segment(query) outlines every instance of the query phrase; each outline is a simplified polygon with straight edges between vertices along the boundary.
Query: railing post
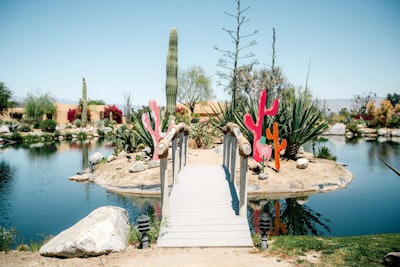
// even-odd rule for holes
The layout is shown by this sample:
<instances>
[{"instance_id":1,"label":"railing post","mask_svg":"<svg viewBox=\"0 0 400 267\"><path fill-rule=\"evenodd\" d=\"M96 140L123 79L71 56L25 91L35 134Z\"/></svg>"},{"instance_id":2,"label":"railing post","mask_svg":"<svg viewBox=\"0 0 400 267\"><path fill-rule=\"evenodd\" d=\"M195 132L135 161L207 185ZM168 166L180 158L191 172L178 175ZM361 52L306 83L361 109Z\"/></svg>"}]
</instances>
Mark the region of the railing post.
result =
<instances>
[{"instance_id":1,"label":"railing post","mask_svg":"<svg viewBox=\"0 0 400 267\"><path fill-rule=\"evenodd\" d=\"M239 207L239 216L242 217L247 217L247 171L248 157L240 156L240 186Z\"/></svg>"},{"instance_id":2,"label":"railing post","mask_svg":"<svg viewBox=\"0 0 400 267\"><path fill-rule=\"evenodd\" d=\"M184 150L185 154L184 159L184 166L188 165L188 149L189 133L189 127L185 126L184 129Z\"/></svg>"},{"instance_id":3,"label":"railing post","mask_svg":"<svg viewBox=\"0 0 400 267\"><path fill-rule=\"evenodd\" d=\"M172 159L173 177L173 183L179 183L178 171L178 167L177 162L178 164L178 159L177 140L177 136L175 136L172 141Z\"/></svg>"},{"instance_id":4,"label":"railing post","mask_svg":"<svg viewBox=\"0 0 400 267\"><path fill-rule=\"evenodd\" d=\"M183 142L184 138L184 131L181 130L179 133L179 163L179 171L181 171L183 169L184 165L184 158L183 160L184 154L185 156L183 149L184 151L184 146Z\"/></svg>"},{"instance_id":5,"label":"railing post","mask_svg":"<svg viewBox=\"0 0 400 267\"><path fill-rule=\"evenodd\" d=\"M227 141L227 126L225 126L222 128L223 136L223 166L227 167L226 157Z\"/></svg>"},{"instance_id":6,"label":"railing post","mask_svg":"<svg viewBox=\"0 0 400 267\"><path fill-rule=\"evenodd\" d=\"M230 169L230 179L231 183L235 183L236 169L236 154L237 138L235 137L233 131L231 134L231 152Z\"/></svg>"},{"instance_id":7,"label":"railing post","mask_svg":"<svg viewBox=\"0 0 400 267\"><path fill-rule=\"evenodd\" d=\"M157 153L159 154L160 162L160 173L161 195L161 208L162 220L163 220L169 217L169 196L168 175L168 150L169 144L168 146L164 143L161 142L165 140L161 140L157 147Z\"/></svg>"},{"instance_id":8,"label":"railing post","mask_svg":"<svg viewBox=\"0 0 400 267\"><path fill-rule=\"evenodd\" d=\"M229 169L230 171L230 163L231 165L230 161L231 157L230 155L231 149L231 134L229 133L225 136L227 136L227 140L226 151L227 152L226 155L226 165L225 165L228 171Z\"/></svg>"}]
</instances>

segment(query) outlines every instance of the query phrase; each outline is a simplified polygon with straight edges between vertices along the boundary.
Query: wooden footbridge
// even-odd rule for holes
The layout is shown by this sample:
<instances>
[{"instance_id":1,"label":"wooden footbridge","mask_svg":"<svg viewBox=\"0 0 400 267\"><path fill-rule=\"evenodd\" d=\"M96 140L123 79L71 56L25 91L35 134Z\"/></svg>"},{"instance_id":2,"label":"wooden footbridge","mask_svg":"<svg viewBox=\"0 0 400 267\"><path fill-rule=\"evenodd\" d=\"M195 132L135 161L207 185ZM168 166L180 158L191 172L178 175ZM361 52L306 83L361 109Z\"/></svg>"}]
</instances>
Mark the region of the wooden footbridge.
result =
<instances>
[{"instance_id":1,"label":"wooden footbridge","mask_svg":"<svg viewBox=\"0 0 400 267\"><path fill-rule=\"evenodd\" d=\"M160 157L160 166L162 217L161 227L157 246L162 247L249 247L253 246L247 218L247 181L246 177L247 167L247 159L251 152L251 147L247 139L242 136L237 125L229 123L224 128L223 161L219 166L216 161L215 165L189 165L187 156L188 128L180 124L170 130L165 138L160 141L157 147L157 152ZM168 184L168 152L172 141L172 171L173 183L171 188ZM239 190L235 184L237 147L239 148L240 162L240 185Z\"/></svg>"}]
</instances>

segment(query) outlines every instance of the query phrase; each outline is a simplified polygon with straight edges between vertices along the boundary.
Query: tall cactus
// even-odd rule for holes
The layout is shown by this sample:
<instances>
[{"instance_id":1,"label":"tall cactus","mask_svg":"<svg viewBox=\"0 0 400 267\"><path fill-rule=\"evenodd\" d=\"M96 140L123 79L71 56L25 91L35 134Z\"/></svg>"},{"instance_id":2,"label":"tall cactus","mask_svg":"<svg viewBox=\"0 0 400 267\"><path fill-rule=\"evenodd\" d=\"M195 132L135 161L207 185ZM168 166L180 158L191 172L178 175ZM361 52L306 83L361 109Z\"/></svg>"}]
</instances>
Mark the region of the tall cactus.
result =
<instances>
[{"instance_id":1,"label":"tall cactus","mask_svg":"<svg viewBox=\"0 0 400 267\"><path fill-rule=\"evenodd\" d=\"M178 49L177 45L178 41L178 34L176 28L172 28L170 32L169 45L169 49L167 57L166 72L166 91L167 109L168 113L172 115L175 114L176 108L176 104L178 84L177 74L178 70Z\"/></svg>"},{"instance_id":2,"label":"tall cactus","mask_svg":"<svg viewBox=\"0 0 400 267\"><path fill-rule=\"evenodd\" d=\"M83 79L82 97L82 111L81 122L82 127L86 127L87 121L87 95L86 82L84 77Z\"/></svg>"}]
</instances>

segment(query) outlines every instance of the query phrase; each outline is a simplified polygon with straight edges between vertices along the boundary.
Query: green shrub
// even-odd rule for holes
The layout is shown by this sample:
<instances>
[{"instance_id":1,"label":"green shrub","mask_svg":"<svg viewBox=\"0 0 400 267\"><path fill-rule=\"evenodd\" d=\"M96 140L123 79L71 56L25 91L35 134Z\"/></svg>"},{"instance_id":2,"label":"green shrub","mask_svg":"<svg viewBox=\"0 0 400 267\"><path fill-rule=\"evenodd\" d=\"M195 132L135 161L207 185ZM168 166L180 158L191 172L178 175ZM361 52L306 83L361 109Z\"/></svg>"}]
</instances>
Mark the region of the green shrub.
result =
<instances>
[{"instance_id":1,"label":"green shrub","mask_svg":"<svg viewBox=\"0 0 400 267\"><path fill-rule=\"evenodd\" d=\"M77 127L81 127L82 124L80 119L75 119L73 122L73 124Z\"/></svg>"},{"instance_id":2,"label":"green shrub","mask_svg":"<svg viewBox=\"0 0 400 267\"><path fill-rule=\"evenodd\" d=\"M393 115L390 119L388 123L388 127L391 128L396 128L400 127L400 115L399 117L396 113L395 115Z\"/></svg>"},{"instance_id":3,"label":"green shrub","mask_svg":"<svg viewBox=\"0 0 400 267\"><path fill-rule=\"evenodd\" d=\"M46 119L46 120L41 121L39 127L40 125L40 129L45 132L54 132L56 129L57 124L56 121L50 119Z\"/></svg>"},{"instance_id":4,"label":"green shrub","mask_svg":"<svg viewBox=\"0 0 400 267\"><path fill-rule=\"evenodd\" d=\"M36 121L35 123L34 121L33 128L36 129L40 129L40 122Z\"/></svg>"},{"instance_id":5,"label":"green shrub","mask_svg":"<svg viewBox=\"0 0 400 267\"><path fill-rule=\"evenodd\" d=\"M322 146L322 147L318 149L317 156L317 158L328 159L328 160L332 160L336 161L337 157L333 155L328 147L324 146Z\"/></svg>"},{"instance_id":6,"label":"green shrub","mask_svg":"<svg viewBox=\"0 0 400 267\"><path fill-rule=\"evenodd\" d=\"M87 139L87 133L85 132L80 132L77 134L77 138L80 140L83 140Z\"/></svg>"},{"instance_id":7,"label":"green shrub","mask_svg":"<svg viewBox=\"0 0 400 267\"><path fill-rule=\"evenodd\" d=\"M21 144L23 142L23 138L21 134L17 132L12 133L10 136L2 136L7 139L15 142L19 144Z\"/></svg>"},{"instance_id":8,"label":"green shrub","mask_svg":"<svg viewBox=\"0 0 400 267\"><path fill-rule=\"evenodd\" d=\"M22 132L30 132L31 130L30 126L27 124L21 124L23 125L19 126L19 131Z\"/></svg>"},{"instance_id":9,"label":"green shrub","mask_svg":"<svg viewBox=\"0 0 400 267\"><path fill-rule=\"evenodd\" d=\"M12 244L15 239L16 235L16 233L15 229L11 228L10 230L6 230L5 228L0 226L0 251L7 251L11 250L11 248Z\"/></svg>"}]
</instances>

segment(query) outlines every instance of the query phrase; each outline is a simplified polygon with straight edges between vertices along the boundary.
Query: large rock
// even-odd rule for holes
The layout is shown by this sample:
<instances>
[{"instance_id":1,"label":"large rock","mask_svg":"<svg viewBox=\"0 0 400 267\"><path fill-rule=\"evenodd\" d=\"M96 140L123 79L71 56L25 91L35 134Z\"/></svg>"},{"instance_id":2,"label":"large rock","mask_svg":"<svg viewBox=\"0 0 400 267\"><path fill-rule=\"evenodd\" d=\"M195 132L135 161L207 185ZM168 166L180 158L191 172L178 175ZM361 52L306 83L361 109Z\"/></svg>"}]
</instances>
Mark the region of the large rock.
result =
<instances>
[{"instance_id":1,"label":"large rock","mask_svg":"<svg viewBox=\"0 0 400 267\"><path fill-rule=\"evenodd\" d=\"M126 250L130 226L128 212L124 209L118 207L106 206L97 209L71 227L63 231L41 247L40 252L41 256L60 257L87 257L96 256Z\"/></svg>"},{"instance_id":2,"label":"large rock","mask_svg":"<svg viewBox=\"0 0 400 267\"><path fill-rule=\"evenodd\" d=\"M400 266L400 252L391 252L387 254L386 254L384 258L384 265L389 266Z\"/></svg>"},{"instance_id":3,"label":"large rock","mask_svg":"<svg viewBox=\"0 0 400 267\"><path fill-rule=\"evenodd\" d=\"M387 130L389 129L383 128L379 128L377 132L378 136L387 136L391 133Z\"/></svg>"},{"instance_id":4,"label":"large rock","mask_svg":"<svg viewBox=\"0 0 400 267\"><path fill-rule=\"evenodd\" d=\"M103 154L99 152L96 152L89 157L89 162L93 165L97 164L98 163L104 158Z\"/></svg>"},{"instance_id":5,"label":"large rock","mask_svg":"<svg viewBox=\"0 0 400 267\"><path fill-rule=\"evenodd\" d=\"M391 132L391 136L396 137L400 137L400 129L393 129Z\"/></svg>"},{"instance_id":6,"label":"large rock","mask_svg":"<svg viewBox=\"0 0 400 267\"><path fill-rule=\"evenodd\" d=\"M342 123L337 123L330 127L330 129L323 134L325 135L345 135L346 133L346 125Z\"/></svg>"}]
</instances>

